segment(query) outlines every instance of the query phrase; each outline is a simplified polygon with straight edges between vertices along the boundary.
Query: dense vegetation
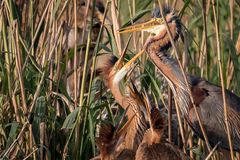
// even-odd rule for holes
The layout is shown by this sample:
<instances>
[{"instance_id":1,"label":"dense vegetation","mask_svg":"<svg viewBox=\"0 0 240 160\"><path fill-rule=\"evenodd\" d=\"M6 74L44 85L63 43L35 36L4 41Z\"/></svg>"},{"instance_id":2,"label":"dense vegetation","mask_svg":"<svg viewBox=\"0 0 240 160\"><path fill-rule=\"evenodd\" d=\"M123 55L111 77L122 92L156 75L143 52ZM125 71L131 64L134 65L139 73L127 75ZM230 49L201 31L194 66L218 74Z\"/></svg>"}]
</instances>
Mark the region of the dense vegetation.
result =
<instances>
[{"instance_id":1,"label":"dense vegetation","mask_svg":"<svg viewBox=\"0 0 240 160\"><path fill-rule=\"evenodd\" d=\"M126 44L130 34L120 35L117 30L134 22L149 19L152 9L158 5L158 1L146 0L104 0L100 6L100 1L68 0L44 0L1 0L0 5L0 137L0 159L88 159L98 154L95 142L96 125L100 121L103 114L108 114L113 124L118 117L117 105L113 98L111 93L104 88L104 84L95 73L97 55L104 53L120 56ZM181 54L181 60L186 71L194 75L201 76L215 84L221 84L218 61L218 43L219 43L224 86L238 95L240 94L239 80L240 76L239 56L240 52L240 39L238 40L240 25L239 17L240 13L240 3L233 0L226 1L210 0L162 0L161 3L168 3L176 9L185 27L184 42L179 40L178 47ZM135 69L133 78L140 89L145 89L154 97L159 100L159 104L166 108L168 107L168 89L166 83L153 65L145 54ZM187 145L178 145L195 159L200 159L207 156L204 151L205 145L203 141L194 137L188 126L183 122L184 138ZM132 36L127 51L126 61L143 48L144 41L148 35L143 33L137 33ZM213 2L216 9L217 25L214 20ZM212 159L220 159L216 151ZM220 37L218 42L216 34ZM172 132L179 132L177 129Z\"/></svg>"}]
</instances>

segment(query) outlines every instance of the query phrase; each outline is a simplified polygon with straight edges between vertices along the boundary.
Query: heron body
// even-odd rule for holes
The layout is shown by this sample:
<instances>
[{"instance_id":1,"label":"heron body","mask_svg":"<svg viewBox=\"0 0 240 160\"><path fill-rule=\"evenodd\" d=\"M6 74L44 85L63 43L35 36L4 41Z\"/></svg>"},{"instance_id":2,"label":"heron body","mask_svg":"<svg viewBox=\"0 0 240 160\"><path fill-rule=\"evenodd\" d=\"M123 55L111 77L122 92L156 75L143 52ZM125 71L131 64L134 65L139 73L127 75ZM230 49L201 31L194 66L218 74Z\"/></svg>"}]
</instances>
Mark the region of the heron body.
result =
<instances>
[{"instance_id":1,"label":"heron body","mask_svg":"<svg viewBox=\"0 0 240 160\"><path fill-rule=\"evenodd\" d=\"M138 150L136 154L136 160L173 160L187 160L191 158L189 158L175 146L166 142L161 142L150 146L145 143L141 143Z\"/></svg>"},{"instance_id":2,"label":"heron body","mask_svg":"<svg viewBox=\"0 0 240 160\"><path fill-rule=\"evenodd\" d=\"M126 131L119 131L111 124L102 122L99 126L99 129L98 134L96 137L96 143L100 151L100 156L98 156L92 159L93 160L133 160L135 156L135 153L131 150L125 148L123 144L124 139L125 135ZM125 133L118 133L120 132L125 132Z\"/></svg>"},{"instance_id":3,"label":"heron body","mask_svg":"<svg viewBox=\"0 0 240 160\"><path fill-rule=\"evenodd\" d=\"M192 87L194 101L198 107L197 109L199 113L206 132L209 138L210 144L214 145L220 141L221 143L220 145L222 148L229 149L229 147L225 125L224 118L224 109L222 95L222 91L220 86L217 86L201 78L196 78L191 79L191 83ZM233 147L235 151L240 151L240 98L231 92L226 89L226 99L228 110L228 119L230 128ZM196 115L193 109L190 109L189 118L190 116L192 127L197 130L200 130L197 120ZM202 137L202 133L198 135ZM200 132L195 132L198 133Z\"/></svg>"},{"instance_id":4,"label":"heron body","mask_svg":"<svg viewBox=\"0 0 240 160\"><path fill-rule=\"evenodd\" d=\"M105 138L98 138L97 141L101 141L102 143L97 142L97 144L104 144L101 146L110 146L106 144L114 144L109 148L103 147L103 149L99 148L103 159L108 159L109 156L111 160L112 159L135 159L137 160L154 159L166 160L171 159L173 160L178 159L189 159L186 155L175 146L166 142L163 138L164 131L165 127L165 121L162 117L159 110L156 107L152 108L149 102L147 95L142 93L140 94L132 82L132 87L129 87L129 95L121 95L119 83L129 70L122 69L116 70L118 63L116 58L112 56L108 56L105 60L101 60L103 66L100 69L99 74L104 78L106 86L110 89L114 97L118 102L125 110L128 108L126 115L131 121L128 125L125 130L126 134L119 148L118 146L120 143L115 142L122 138L122 137L117 136L117 138L111 138L113 134L108 134L112 132L112 127L109 127L101 131L100 137L107 137ZM108 141L112 141L111 143Z\"/></svg>"},{"instance_id":5,"label":"heron body","mask_svg":"<svg viewBox=\"0 0 240 160\"><path fill-rule=\"evenodd\" d=\"M155 107L153 108L151 110L150 105L151 106L148 100L147 101L148 104L144 105L149 107L149 112L151 111L152 112L148 114L148 118L150 123L150 128L145 132L144 137L141 143L138 148L136 155L136 160L153 160L151 159L158 160L186 160L190 159L187 155L182 152L179 148L167 142L163 137L165 126L165 121L160 113L160 111Z\"/></svg>"},{"instance_id":6,"label":"heron body","mask_svg":"<svg viewBox=\"0 0 240 160\"><path fill-rule=\"evenodd\" d=\"M145 45L145 49L153 63L155 64L167 81L174 95L174 97L181 111L188 123L195 133L202 138L203 136L193 105L190 98L190 92L184 78L184 76L177 61L168 54L168 49L171 48L171 42L167 30L161 20L162 16L159 9L156 9L153 15L155 19L159 19L153 25L154 31L147 30L152 33L146 41ZM193 100L196 106L206 133L210 144L215 145L219 142L221 142L219 146L229 150L228 138L225 125L224 108L221 87L220 87L209 82L202 78L194 76L188 75L187 80L193 96ZM228 110L228 118L234 150L236 151L240 151L240 98L234 94L227 90L226 91L226 102ZM176 41L181 33L182 29L180 19L169 6L165 6L163 12L173 38ZM135 26L143 26L144 29L144 24L140 24L132 27L123 28L120 32L131 32L141 30L145 30ZM127 65L132 64L131 60ZM155 27L158 25L163 27ZM136 57L140 56L140 52Z\"/></svg>"}]
</instances>

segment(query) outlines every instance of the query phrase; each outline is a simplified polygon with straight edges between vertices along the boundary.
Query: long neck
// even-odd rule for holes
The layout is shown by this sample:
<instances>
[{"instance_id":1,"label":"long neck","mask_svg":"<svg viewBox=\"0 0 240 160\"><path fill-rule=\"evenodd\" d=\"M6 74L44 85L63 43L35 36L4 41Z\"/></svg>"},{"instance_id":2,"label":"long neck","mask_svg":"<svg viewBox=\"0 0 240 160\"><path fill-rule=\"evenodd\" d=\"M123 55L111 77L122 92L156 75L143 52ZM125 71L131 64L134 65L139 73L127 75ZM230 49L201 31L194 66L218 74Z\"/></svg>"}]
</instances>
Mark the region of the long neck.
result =
<instances>
[{"instance_id":1,"label":"long neck","mask_svg":"<svg viewBox=\"0 0 240 160\"><path fill-rule=\"evenodd\" d=\"M172 58L167 54L167 50L171 47L171 43L166 29L167 28L163 29L161 33L156 36L150 36L147 41L145 45L146 46L146 50L150 58L158 68L166 79L173 92L174 96L177 100L178 104L181 109L182 112L186 115L188 112L190 105L190 99L189 94L182 72L178 63ZM174 40L177 40L179 36L177 32L176 31L176 24L170 24L169 27L172 34Z\"/></svg>"},{"instance_id":2,"label":"long neck","mask_svg":"<svg viewBox=\"0 0 240 160\"><path fill-rule=\"evenodd\" d=\"M124 106L123 107L123 102L124 96L121 91L120 88L120 84L114 84L112 79L114 78L112 77L110 77L107 81L107 86L111 91L111 92L113 95L115 99L119 104L121 106L125 109L127 108Z\"/></svg>"},{"instance_id":3,"label":"long neck","mask_svg":"<svg viewBox=\"0 0 240 160\"><path fill-rule=\"evenodd\" d=\"M125 137L125 145L127 149L132 149L130 150L136 151L138 146L141 142L145 131L147 128L147 123L144 114L143 104L141 98L137 93L127 95L125 94L123 95L120 89L120 82L124 76L125 75L125 71L121 73L120 71L113 76L111 77L114 78L110 80L109 87L113 95L116 100L124 109L128 108L127 115L128 119L132 118L134 116L133 120L131 122L128 127L129 129Z\"/></svg>"},{"instance_id":4,"label":"long neck","mask_svg":"<svg viewBox=\"0 0 240 160\"><path fill-rule=\"evenodd\" d=\"M149 56L153 62L155 64L166 79L170 86L171 87L175 87L175 89L187 89L187 86L184 79L182 72L178 63L172 58L167 54L163 52L154 53L152 52L148 54L150 55Z\"/></svg>"}]
</instances>

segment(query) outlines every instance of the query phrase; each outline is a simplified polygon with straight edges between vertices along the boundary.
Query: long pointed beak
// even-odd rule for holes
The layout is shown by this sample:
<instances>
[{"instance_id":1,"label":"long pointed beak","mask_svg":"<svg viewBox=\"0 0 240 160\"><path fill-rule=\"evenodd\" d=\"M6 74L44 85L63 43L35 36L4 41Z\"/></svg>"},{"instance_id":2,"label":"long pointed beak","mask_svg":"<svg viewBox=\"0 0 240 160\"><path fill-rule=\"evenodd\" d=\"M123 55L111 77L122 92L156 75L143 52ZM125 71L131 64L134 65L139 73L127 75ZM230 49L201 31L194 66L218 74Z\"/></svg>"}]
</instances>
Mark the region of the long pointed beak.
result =
<instances>
[{"instance_id":1,"label":"long pointed beak","mask_svg":"<svg viewBox=\"0 0 240 160\"><path fill-rule=\"evenodd\" d=\"M140 31L149 31L147 30L151 29L156 26L163 24L164 22L162 18L156 18L152 19L149 21L138 24L137 24L123 28L122 27L119 31L119 33L126 33Z\"/></svg>"},{"instance_id":2,"label":"long pointed beak","mask_svg":"<svg viewBox=\"0 0 240 160\"><path fill-rule=\"evenodd\" d=\"M144 49L142 50L137 54L129 61L121 68L125 70L126 70L130 67L132 63L134 63L137 59L138 58L143 54L145 50Z\"/></svg>"},{"instance_id":3,"label":"long pointed beak","mask_svg":"<svg viewBox=\"0 0 240 160\"><path fill-rule=\"evenodd\" d=\"M124 58L125 57L128 46L132 37L132 33L129 37L125 47L122 54L121 55L119 59L116 63L116 65L115 65L117 70L122 68L123 64Z\"/></svg>"},{"instance_id":4,"label":"long pointed beak","mask_svg":"<svg viewBox=\"0 0 240 160\"><path fill-rule=\"evenodd\" d=\"M142 55L144 52L144 50L143 50L136 55L121 68L116 74L113 80L113 84L118 84L128 72L131 68L131 64L136 61L138 57Z\"/></svg>"},{"instance_id":5,"label":"long pointed beak","mask_svg":"<svg viewBox=\"0 0 240 160\"><path fill-rule=\"evenodd\" d=\"M118 70L122 68L125 55L126 55L126 52L123 52L116 63L115 67L117 67L114 69Z\"/></svg>"}]
</instances>

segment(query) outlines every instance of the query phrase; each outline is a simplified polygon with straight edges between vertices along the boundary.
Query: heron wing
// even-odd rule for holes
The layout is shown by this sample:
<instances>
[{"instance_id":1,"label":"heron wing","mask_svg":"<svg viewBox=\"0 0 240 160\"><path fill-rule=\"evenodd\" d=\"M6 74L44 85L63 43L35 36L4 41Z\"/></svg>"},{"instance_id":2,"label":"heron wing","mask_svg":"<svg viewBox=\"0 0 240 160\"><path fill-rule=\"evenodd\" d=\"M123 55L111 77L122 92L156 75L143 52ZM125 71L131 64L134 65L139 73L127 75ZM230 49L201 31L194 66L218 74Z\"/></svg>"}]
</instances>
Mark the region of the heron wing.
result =
<instances>
[{"instance_id":1,"label":"heron wing","mask_svg":"<svg viewBox=\"0 0 240 160\"><path fill-rule=\"evenodd\" d=\"M210 83L202 78L199 78L192 81L192 90L194 95L193 97L195 102L198 107L198 110L200 114L202 122L209 139L210 143L215 144L221 141L220 146L229 150L229 146L228 142L226 129L225 122L223 101L221 87ZM234 94L227 90L226 91L226 102L228 109L228 118L230 129L231 136L233 144L233 148L236 150L240 150L240 98ZM192 109L191 121L196 132L197 132L201 135L201 131L196 118L195 113Z\"/></svg>"}]
</instances>

